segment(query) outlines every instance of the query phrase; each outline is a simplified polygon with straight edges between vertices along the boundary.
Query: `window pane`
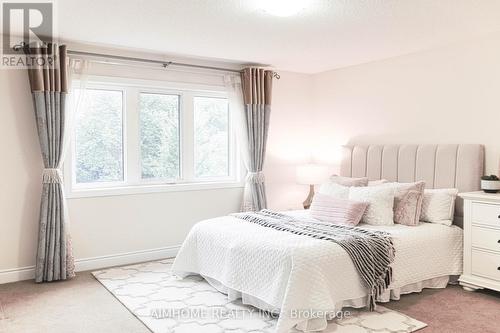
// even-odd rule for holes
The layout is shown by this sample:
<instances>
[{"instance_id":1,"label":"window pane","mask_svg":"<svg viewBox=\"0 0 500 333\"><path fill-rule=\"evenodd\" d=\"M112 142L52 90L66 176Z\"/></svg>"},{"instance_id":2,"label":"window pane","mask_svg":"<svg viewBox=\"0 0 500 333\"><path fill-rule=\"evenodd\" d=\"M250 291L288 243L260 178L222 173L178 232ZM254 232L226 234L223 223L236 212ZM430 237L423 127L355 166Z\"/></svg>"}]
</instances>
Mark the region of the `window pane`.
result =
<instances>
[{"instance_id":1,"label":"window pane","mask_svg":"<svg viewBox=\"0 0 500 333\"><path fill-rule=\"evenodd\" d=\"M175 179L179 177L180 164L179 118L179 103L180 97L177 95L172 95L145 93L140 93L140 120L142 179L152 179L156 178Z\"/></svg>"},{"instance_id":2,"label":"window pane","mask_svg":"<svg viewBox=\"0 0 500 333\"><path fill-rule=\"evenodd\" d=\"M123 149L122 120L123 114L122 109L123 97L121 91L87 89L83 98L81 106L78 110L75 121L76 140L75 144L76 166L76 183L110 182L123 180ZM79 95L80 91L75 93Z\"/></svg>"},{"instance_id":3,"label":"window pane","mask_svg":"<svg viewBox=\"0 0 500 333\"><path fill-rule=\"evenodd\" d=\"M229 122L228 103L227 99L221 98L199 97L194 97L194 118L195 144L194 151L195 173L195 177L221 177L229 175Z\"/></svg>"}]
</instances>

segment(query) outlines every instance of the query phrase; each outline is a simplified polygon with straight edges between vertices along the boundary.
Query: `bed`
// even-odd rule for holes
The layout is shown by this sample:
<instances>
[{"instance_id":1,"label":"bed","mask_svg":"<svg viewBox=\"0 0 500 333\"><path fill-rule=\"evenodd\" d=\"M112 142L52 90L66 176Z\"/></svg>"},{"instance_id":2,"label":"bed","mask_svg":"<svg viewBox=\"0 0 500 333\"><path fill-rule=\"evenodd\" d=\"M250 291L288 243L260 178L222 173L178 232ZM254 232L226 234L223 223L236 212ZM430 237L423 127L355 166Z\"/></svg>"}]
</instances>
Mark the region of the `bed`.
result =
<instances>
[{"instance_id":1,"label":"bed","mask_svg":"<svg viewBox=\"0 0 500 333\"><path fill-rule=\"evenodd\" d=\"M351 259L341 247L335 243L266 228L229 216L201 221L193 227L178 254L173 267L174 273L182 277L193 274L201 275L216 288L232 299L242 298L242 302L264 310L281 312L275 332L287 332L294 327L300 330L322 330L327 324L325 317L313 318L306 315L312 311L333 313L345 307L363 307L367 305L367 291L363 285ZM385 179L390 181L407 182L425 180L428 188L443 188L454 187L462 191L477 190L483 169L484 151L481 145L390 145L386 146L345 146L341 166L341 175L356 177L367 176L370 180ZM400 295L420 291L424 288L445 288L450 279L462 273L462 230L456 225L450 227L437 224L423 223L415 227L399 225L389 226L362 226L388 232L392 235L397 256L393 263L393 280L391 286L378 298L379 303L399 299ZM462 204L457 201L455 222L461 222ZM291 211L285 213L299 218L307 216L308 211Z\"/></svg>"}]
</instances>

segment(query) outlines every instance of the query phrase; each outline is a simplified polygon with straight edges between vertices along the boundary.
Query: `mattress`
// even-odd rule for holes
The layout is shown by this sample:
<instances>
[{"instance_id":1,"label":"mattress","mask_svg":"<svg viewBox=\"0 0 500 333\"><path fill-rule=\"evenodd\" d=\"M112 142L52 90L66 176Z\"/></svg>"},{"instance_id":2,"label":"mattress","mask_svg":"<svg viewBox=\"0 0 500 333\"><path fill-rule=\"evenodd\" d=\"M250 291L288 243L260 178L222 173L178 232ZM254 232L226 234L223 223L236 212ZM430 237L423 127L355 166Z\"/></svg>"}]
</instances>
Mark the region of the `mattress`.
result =
<instances>
[{"instance_id":1,"label":"mattress","mask_svg":"<svg viewBox=\"0 0 500 333\"><path fill-rule=\"evenodd\" d=\"M338 312L345 306L362 307L366 305L367 290L363 285L352 261L345 251L335 243L267 228L229 216L201 221L193 227L181 248L173 265L173 272L181 277L193 274L202 275L213 285L233 298L241 297L244 302L265 310L280 311L276 332L288 332L294 327L304 330L320 330L326 326L326 318L313 318L315 313ZM398 298L400 293L418 291L425 287L444 287L449 277L462 273L462 230L456 226L422 223L417 226L379 226L359 225L366 228L384 231L392 235L396 252L393 268L393 283L379 301L387 301L391 298ZM285 213L298 217L309 217L307 211L293 211Z\"/></svg>"}]
</instances>

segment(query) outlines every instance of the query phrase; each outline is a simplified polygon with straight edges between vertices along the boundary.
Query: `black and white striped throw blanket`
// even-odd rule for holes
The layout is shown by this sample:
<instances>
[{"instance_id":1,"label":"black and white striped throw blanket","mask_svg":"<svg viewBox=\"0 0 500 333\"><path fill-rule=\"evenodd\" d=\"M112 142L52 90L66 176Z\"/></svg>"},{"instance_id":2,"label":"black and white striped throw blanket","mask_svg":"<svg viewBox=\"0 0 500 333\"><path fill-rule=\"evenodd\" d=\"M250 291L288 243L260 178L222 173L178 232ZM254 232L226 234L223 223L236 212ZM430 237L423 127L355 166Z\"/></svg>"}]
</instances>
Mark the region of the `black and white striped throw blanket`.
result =
<instances>
[{"instance_id":1,"label":"black and white striped throw blanket","mask_svg":"<svg viewBox=\"0 0 500 333\"><path fill-rule=\"evenodd\" d=\"M304 235L315 238L334 242L342 247L348 254L352 260L364 284L369 289L369 295L368 304L371 311L375 309L375 302L381 294L392 283L392 269L390 265L394 260L395 256L395 249L391 238L389 234L384 232L365 229L359 227L339 225L312 220L299 220L291 216L264 209L258 212L251 212L231 214L234 217L263 226L300 235Z\"/></svg>"}]
</instances>

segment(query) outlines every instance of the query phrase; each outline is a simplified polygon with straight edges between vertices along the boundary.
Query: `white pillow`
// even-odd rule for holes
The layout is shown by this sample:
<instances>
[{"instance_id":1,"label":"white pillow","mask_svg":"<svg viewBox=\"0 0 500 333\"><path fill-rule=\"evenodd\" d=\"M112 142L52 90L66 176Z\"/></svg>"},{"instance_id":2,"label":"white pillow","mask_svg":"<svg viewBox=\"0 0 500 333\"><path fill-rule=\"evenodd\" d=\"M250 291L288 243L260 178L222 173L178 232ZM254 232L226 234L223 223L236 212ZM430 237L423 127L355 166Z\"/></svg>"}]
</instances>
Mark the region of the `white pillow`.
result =
<instances>
[{"instance_id":1,"label":"white pillow","mask_svg":"<svg viewBox=\"0 0 500 333\"><path fill-rule=\"evenodd\" d=\"M349 200L360 201L370 203L363 216L362 222L373 225L393 225L394 223L393 216L394 218L394 213L393 209L394 201L395 189L390 187L374 186L370 187L351 187L349 190Z\"/></svg>"},{"instance_id":2,"label":"white pillow","mask_svg":"<svg viewBox=\"0 0 500 333\"><path fill-rule=\"evenodd\" d=\"M335 175L332 175L329 179L330 182L336 183L340 185L347 186L367 186L369 181L367 177L356 178L339 176Z\"/></svg>"},{"instance_id":3,"label":"white pillow","mask_svg":"<svg viewBox=\"0 0 500 333\"><path fill-rule=\"evenodd\" d=\"M349 187L344 186L331 181L326 183L322 184L318 192L319 193L330 196L337 199L348 199L349 195Z\"/></svg>"},{"instance_id":4,"label":"white pillow","mask_svg":"<svg viewBox=\"0 0 500 333\"><path fill-rule=\"evenodd\" d=\"M377 180L369 181L367 186L376 186L384 184L389 183L389 181L385 179L379 179L381 180Z\"/></svg>"},{"instance_id":5,"label":"white pillow","mask_svg":"<svg viewBox=\"0 0 500 333\"><path fill-rule=\"evenodd\" d=\"M454 215L455 201L458 193L458 189L426 189L424 192L424 196L422 205L422 209L420 218L422 221L447 225L449 227L452 223Z\"/></svg>"}]
</instances>

